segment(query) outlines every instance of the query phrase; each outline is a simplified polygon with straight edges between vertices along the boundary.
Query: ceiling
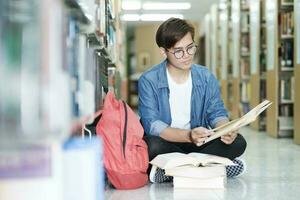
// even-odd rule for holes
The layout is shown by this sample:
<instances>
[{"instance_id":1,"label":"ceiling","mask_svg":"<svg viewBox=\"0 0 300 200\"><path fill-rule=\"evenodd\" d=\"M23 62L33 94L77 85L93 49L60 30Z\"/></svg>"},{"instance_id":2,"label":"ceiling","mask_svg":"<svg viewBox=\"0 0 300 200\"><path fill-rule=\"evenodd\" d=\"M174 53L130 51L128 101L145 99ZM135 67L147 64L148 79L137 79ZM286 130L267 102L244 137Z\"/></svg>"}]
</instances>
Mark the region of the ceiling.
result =
<instances>
[{"instance_id":1,"label":"ceiling","mask_svg":"<svg viewBox=\"0 0 300 200\"><path fill-rule=\"evenodd\" d=\"M187 2L191 3L191 9L187 10L159 10L155 11L143 10L123 10L122 13L125 14L154 14L158 13L165 14L171 14L169 13L175 14L182 14L184 15L184 19L186 19L201 23L201 22L204 17L210 10L211 5L216 3L220 1L218 0L139 0L142 4L146 2L159 2L170 3L183 2ZM129 24L131 23L135 24L148 23L146 22L128 22ZM122 0L123 3L125 3L133 0Z\"/></svg>"}]
</instances>

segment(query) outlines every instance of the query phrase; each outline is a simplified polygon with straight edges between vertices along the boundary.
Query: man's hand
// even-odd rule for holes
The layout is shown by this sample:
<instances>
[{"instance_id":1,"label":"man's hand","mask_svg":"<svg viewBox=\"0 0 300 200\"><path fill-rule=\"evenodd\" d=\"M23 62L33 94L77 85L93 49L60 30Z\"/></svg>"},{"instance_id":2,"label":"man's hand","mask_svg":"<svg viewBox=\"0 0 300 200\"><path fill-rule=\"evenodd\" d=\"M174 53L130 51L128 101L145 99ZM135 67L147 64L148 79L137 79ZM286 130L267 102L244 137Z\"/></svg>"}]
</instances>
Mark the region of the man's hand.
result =
<instances>
[{"instance_id":1,"label":"man's hand","mask_svg":"<svg viewBox=\"0 0 300 200\"><path fill-rule=\"evenodd\" d=\"M203 145L206 139L214 133L214 132L206 128L202 127L199 127L192 129L190 133L190 138L191 142L197 145L198 146L199 146Z\"/></svg>"},{"instance_id":2,"label":"man's hand","mask_svg":"<svg viewBox=\"0 0 300 200\"><path fill-rule=\"evenodd\" d=\"M236 137L237 137L238 131L234 131L232 132L231 132L222 136L221 137L221 141L225 143L226 144L232 144Z\"/></svg>"},{"instance_id":3,"label":"man's hand","mask_svg":"<svg viewBox=\"0 0 300 200\"><path fill-rule=\"evenodd\" d=\"M225 143L226 144L232 144L236 137L237 137L238 131L239 130L236 130L222 136L221 137L221 141ZM216 127L222 126L222 125L227 123L228 122L227 118L226 120L219 121L216 125Z\"/></svg>"}]
</instances>

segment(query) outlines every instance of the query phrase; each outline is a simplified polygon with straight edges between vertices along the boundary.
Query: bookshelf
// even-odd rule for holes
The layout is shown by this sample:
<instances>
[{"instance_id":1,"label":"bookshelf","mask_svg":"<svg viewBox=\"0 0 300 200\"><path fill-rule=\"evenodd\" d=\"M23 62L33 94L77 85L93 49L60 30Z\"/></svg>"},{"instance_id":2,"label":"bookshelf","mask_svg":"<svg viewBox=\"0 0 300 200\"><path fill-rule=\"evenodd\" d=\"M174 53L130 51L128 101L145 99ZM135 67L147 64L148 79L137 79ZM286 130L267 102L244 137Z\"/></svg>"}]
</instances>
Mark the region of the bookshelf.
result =
<instances>
[{"instance_id":1,"label":"bookshelf","mask_svg":"<svg viewBox=\"0 0 300 200\"><path fill-rule=\"evenodd\" d=\"M228 11L227 9L228 15L228 52L227 78L227 98L228 96L227 103L227 107L229 114L229 118L232 119L232 115L233 103L233 89L232 91L233 86L232 82L233 72L233 41L232 26L232 22L231 15L232 11L231 4L231 0L229 0L227 1L227 5Z\"/></svg>"},{"instance_id":2,"label":"bookshelf","mask_svg":"<svg viewBox=\"0 0 300 200\"><path fill-rule=\"evenodd\" d=\"M221 93L224 103L227 109L230 110L228 95L228 67L228 23L229 19L228 12L228 6L220 8L219 9L219 37L220 47L219 52L220 56L219 59L220 71L220 75Z\"/></svg>"},{"instance_id":3,"label":"bookshelf","mask_svg":"<svg viewBox=\"0 0 300 200\"><path fill-rule=\"evenodd\" d=\"M294 61L293 57L294 35L293 31L294 25L293 3L282 0L275 1L271 0L266 0L265 10L266 16L266 27L267 49L267 70L266 74L267 94L267 99L273 102L273 104L267 111L267 115L266 128L269 135L273 137L290 137L293 135L294 127L293 123L294 101L292 95L293 91L292 87L294 80Z\"/></svg>"},{"instance_id":4,"label":"bookshelf","mask_svg":"<svg viewBox=\"0 0 300 200\"><path fill-rule=\"evenodd\" d=\"M127 29L128 37L127 41L130 45L127 50L128 60L129 61L127 66L129 71L128 76L128 90L129 94L128 97L130 104L133 108L137 108L138 104L138 95L137 86L138 80L141 74L153 66L159 63L166 58L161 54L157 45L153 40L153 36L155 35L158 28L160 24L156 23L146 24L140 24L137 26L131 27ZM195 38L199 37L195 33Z\"/></svg>"},{"instance_id":5,"label":"bookshelf","mask_svg":"<svg viewBox=\"0 0 300 200\"><path fill-rule=\"evenodd\" d=\"M217 45L216 50L217 54L216 59L216 76L218 80L221 80L222 78L222 63L220 62L224 61L222 59L222 49L223 41L221 40L222 36L222 26L221 21L220 21L222 16L222 12L223 8L220 7L218 3L217 5L217 27L216 32L217 30L216 37L216 41ZM222 85L221 84L221 88L219 88L222 89ZM222 94L222 90L221 90L221 94Z\"/></svg>"},{"instance_id":6,"label":"bookshelf","mask_svg":"<svg viewBox=\"0 0 300 200\"><path fill-rule=\"evenodd\" d=\"M232 109L230 110L231 116L234 119L239 118L240 115L239 110L239 106L235 106L240 104L240 1L238 0L232 0L231 3L231 10L232 38L232 81L230 90L230 94L232 97Z\"/></svg>"},{"instance_id":7,"label":"bookshelf","mask_svg":"<svg viewBox=\"0 0 300 200\"><path fill-rule=\"evenodd\" d=\"M121 9L119 0L112 1L110 0L88 0L84 1L70 0L64 0L64 10L66 14L64 22L65 31L63 40L65 44L65 63L66 67L69 71L71 82L71 96L72 118L71 127L80 127L82 123L91 123L94 119L94 113L102 108L105 95L108 91L114 91L117 98L126 96L122 90L122 84L126 83L126 71L124 66L125 58L122 37L123 39L122 25L119 19L119 14ZM77 130L73 129L73 134L80 134Z\"/></svg>"},{"instance_id":8,"label":"bookshelf","mask_svg":"<svg viewBox=\"0 0 300 200\"><path fill-rule=\"evenodd\" d=\"M295 34L294 43L296 48L295 49L294 53L295 63L294 68L295 66L294 77L294 81L295 79L294 86L294 142L298 144L300 144L300 112L299 114L300 106L300 56L300 0L294 0L295 23L294 36Z\"/></svg>"},{"instance_id":9,"label":"bookshelf","mask_svg":"<svg viewBox=\"0 0 300 200\"><path fill-rule=\"evenodd\" d=\"M5 153L11 150L18 152L15 144L33 141L44 141L50 138L59 140L69 135L70 113L70 97L69 93L70 87L69 76L69 72L64 64L63 55L65 51L63 44L64 26L64 7L62 2L57 0L50 1L46 0L40 1L0 1L1 10L0 25L0 77L1 82L0 91L0 100L1 104L0 109L0 147L4 144L10 144L10 148L1 150L0 154L4 156L0 158L0 162L5 162ZM17 158L11 163L7 162L7 166L14 163L19 162Z\"/></svg>"},{"instance_id":10,"label":"bookshelf","mask_svg":"<svg viewBox=\"0 0 300 200\"><path fill-rule=\"evenodd\" d=\"M265 99L266 99L266 95L265 64L266 41L265 40L265 25L264 4L265 0L252 0L250 6L250 75L251 94L250 97L250 107L252 108L257 105ZM251 123L251 127L257 130L265 130L265 112L263 112L258 118L255 122Z\"/></svg>"},{"instance_id":11,"label":"bookshelf","mask_svg":"<svg viewBox=\"0 0 300 200\"><path fill-rule=\"evenodd\" d=\"M69 14L65 26L69 28L66 34L66 40L71 42L66 43L66 48L68 52L66 55L68 68L70 69L71 79L74 85L71 90L72 98L72 116L76 119L85 116L92 115L96 110L100 108L103 91L108 89L108 74L107 69L109 61L108 56L106 35L107 31L106 21L107 23L105 2L99 1L95 5L91 0L84 3L80 3L74 0L66 0L66 10ZM102 14L95 20L94 20L88 16L95 16L93 8L101 9ZM82 16L79 19L78 16Z\"/></svg>"},{"instance_id":12,"label":"bookshelf","mask_svg":"<svg viewBox=\"0 0 300 200\"><path fill-rule=\"evenodd\" d=\"M205 34L201 33L203 34L199 37L198 43L197 41L198 45L197 43L198 46L197 51L194 58L195 58L197 64L199 64L203 66L207 65L205 64L205 54L206 53L205 51L206 43L205 45L206 38Z\"/></svg>"},{"instance_id":13,"label":"bookshelf","mask_svg":"<svg viewBox=\"0 0 300 200\"><path fill-rule=\"evenodd\" d=\"M211 43L210 26L210 14L208 14L210 13L206 14L204 19L205 35L205 66L210 67L211 65Z\"/></svg>"},{"instance_id":14,"label":"bookshelf","mask_svg":"<svg viewBox=\"0 0 300 200\"><path fill-rule=\"evenodd\" d=\"M219 78L218 58L219 53L218 52L218 33L218 6L217 4L213 4L211 7L210 12L210 17L211 37L210 35L211 41L211 52L210 57L211 55L210 67L213 74L218 78Z\"/></svg>"},{"instance_id":15,"label":"bookshelf","mask_svg":"<svg viewBox=\"0 0 300 200\"><path fill-rule=\"evenodd\" d=\"M250 79L250 19L249 4L247 0L241 0L240 3L240 56L239 60L240 66L240 73L239 71L240 79L240 111L240 116L246 114L250 109L250 94L251 90Z\"/></svg>"}]
</instances>

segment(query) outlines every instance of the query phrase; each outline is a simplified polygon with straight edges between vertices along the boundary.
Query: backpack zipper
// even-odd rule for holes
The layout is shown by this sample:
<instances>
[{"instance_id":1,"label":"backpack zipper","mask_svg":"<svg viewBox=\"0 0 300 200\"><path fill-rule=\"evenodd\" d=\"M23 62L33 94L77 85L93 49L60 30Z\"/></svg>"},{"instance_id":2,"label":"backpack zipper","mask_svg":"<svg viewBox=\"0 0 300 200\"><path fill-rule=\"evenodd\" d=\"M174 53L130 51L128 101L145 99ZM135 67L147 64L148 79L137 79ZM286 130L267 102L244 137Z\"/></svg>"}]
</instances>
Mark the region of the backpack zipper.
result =
<instances>
[{"instance_id":1,"label":"backpack zipper","mask_svg":"<svg viewBox=\"0 0 300 200\"><path fill-rule=\"evenodd\" d=\"M126 104L123 100L122 102L124 107L125 113L125 121L123 133L123 155L125 159L126 155L125 157L125 151L127 136L127 126L128 116Z\"/></svg>"}]
</instances>

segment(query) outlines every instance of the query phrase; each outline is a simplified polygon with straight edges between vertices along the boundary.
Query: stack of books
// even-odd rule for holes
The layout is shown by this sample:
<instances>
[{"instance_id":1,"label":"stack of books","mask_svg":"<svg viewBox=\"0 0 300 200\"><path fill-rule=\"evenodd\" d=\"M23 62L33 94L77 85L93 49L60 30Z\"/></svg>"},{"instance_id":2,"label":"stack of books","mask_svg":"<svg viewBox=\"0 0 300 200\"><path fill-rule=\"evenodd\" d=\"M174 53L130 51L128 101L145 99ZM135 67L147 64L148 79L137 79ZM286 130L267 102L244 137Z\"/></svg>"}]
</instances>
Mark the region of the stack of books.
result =
<instances>
[{"instance_id":1,"label":"stack of books","mask_svg":"<svg viewBox=\"0 0 300 200\"><path fill-rule=\"evenodd\" d=\"M227 158L206 154L200 153L192 153L186 154L174 152L174 153L161 154L154 158L150 163L155 167L161 168L165 170L166 175L173 176L173 184L174 188L204 188L211 189L224 188L226 184L226 176L225 165L235 165L232 161Z\"/></svg>"}]
</instances>

